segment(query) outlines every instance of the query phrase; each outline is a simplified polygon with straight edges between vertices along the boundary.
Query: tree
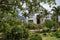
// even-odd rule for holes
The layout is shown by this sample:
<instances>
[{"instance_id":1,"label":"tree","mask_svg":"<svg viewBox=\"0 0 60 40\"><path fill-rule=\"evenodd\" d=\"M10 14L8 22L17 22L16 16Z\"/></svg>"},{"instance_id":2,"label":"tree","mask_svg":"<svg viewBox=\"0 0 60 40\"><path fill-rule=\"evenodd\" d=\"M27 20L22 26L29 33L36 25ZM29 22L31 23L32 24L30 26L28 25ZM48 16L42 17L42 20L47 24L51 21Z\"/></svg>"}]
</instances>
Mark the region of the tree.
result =
<instances>
[{"instance_id":1,"label":"tree","mask_svg":"<svg viewBox=\"0 0 60 40\"><path fill-rule=\"evenodd\" d=\"M45 8L44 13L44 15L50 14L49 13Z\"/></svg>"},{"instance_id":2,"label":"tree","mask_svg":"<svg viewBox=\"0 0 60 40\"><path fill-rule=\"evenodd\" d=\"M39 10L41 6L40 5L41 1L42 2L48 3L46 2L50 3L54 3L55 0L31 0L33 1L29 0L0 0L0 8L3 10L8 10L12 11L13 8L15 10L16 7L20 8L22 10L28 10L30 14L32 12L37 12L37 10ZM25 4L26 4L26 8L22 6ZM33 11L33 9L34 9L34 10Z\"/></svg>"},{"instance_id":3,"label":"tree","mask_svg":"<svg viewBox=\"0 0 60 40\"><path fill-rule=\"evenodd\" d=\"M52 0L32 0L33 1L27 0L0 0L0 26L1 30L0 31L4 33L8 30L7 29L11 28L12 27L19 26L23 27L19 24L23 24L21 23L20 22L20 21L17 16L18 12L17 13L17 8L18 8L23 11L28 10L28 14L29 13L37 12L40 8L40 2L46 2L51 3L51 2L52 1L53 4L54 1ZM23 5L26 4L26 7L24 9Z\"/></svg>"},{"instance_id":4,"label":"tree","mask_svg":"<svg viewBox=\"0 0 60 40\"><path fill-rule=\"evenodd\" d=\"M58 17L60 14L60 6L56 6L58 7L53 7L52 12L53 10L53 17L55 17L54 20L56 21L57 25L55 26L58 26Z\"/></svg>"},{"instance_id":5,"label":"tree","mask_svg":"<svg viewBox=\"0 0 60 40\"><path fill-rule=\"evenodd\" d=\"M38 11L37 9L39 9L40 6L39 5L40 5L40 2L44 2L47 1L47 2L51 2L51 1L53 2L52 0L51 1L50 0L48 1L47 0L38 0L38 1L37 0L32 0L32 2L30 0L0 0L0 25L2 29L5 28L5 23L9 24L10 26L15 26L15 23L16 25L19 25L20 22L17 22L17 23L15 22L18 18L17 18L17 14L18 12L17 12L16 7L20 8L21 10L24 10L27 9L29 11L29 14L30 12L33 12L33 11L35 12L35 11ZM25 2L27 6L27 8L24 8L22 7ZM34 11L34 10L36 10Z\"/></svg>"}]
</instances>

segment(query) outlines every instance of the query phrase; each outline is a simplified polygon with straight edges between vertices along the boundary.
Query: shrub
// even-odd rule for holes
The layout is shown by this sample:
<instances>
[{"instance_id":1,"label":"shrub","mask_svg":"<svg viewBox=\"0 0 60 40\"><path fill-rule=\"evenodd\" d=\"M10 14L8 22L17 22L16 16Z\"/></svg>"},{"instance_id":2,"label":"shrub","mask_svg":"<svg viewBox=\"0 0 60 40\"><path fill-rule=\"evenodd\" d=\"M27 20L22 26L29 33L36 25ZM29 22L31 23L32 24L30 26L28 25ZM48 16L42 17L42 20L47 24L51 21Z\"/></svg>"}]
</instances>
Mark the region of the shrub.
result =
<instances>
[{"instance_id":1,"label":"shrub","mask_svg":"<svg viewBox=\"0 0 60 40\"><path fill-rule=\"evenodd\" d=\"M38 25L32 22L29 22L27 26L28 29L37 29L38 27Z\"/></svg>"},{"instance_id":2,"label":"shrub","mask_svg":"<svg viewBox=\"0 0 60 40\"><path fill-rule=\"evenodd\" d=\"M50 28L50 29L55 26L56 23L50 20L45 20L44 25L45 26L48 28Z\"/></svg>"},{"instance_id":3,"label":"shrub","mask_svg":"<svg viewBox=\"0 0 60 40\"><path fill-rule=\"evenodd\" d=\"M38 24L38 28L41 29L43 28L43 25L42 24Z\"/></svg>"},{"instance_id":4,"label":"shrub","mask_svg":"<svg viewBox=\"0 0 60 40\"><path fill-rule=\"evenodd\" d=\"M55 31L57 32L53 32L49 35L59 38L60 38L60 30Z\"/></svg>"},{"instance_id":5,"label":"shrub","mask_svg":"<svg viewBox=\"0 0 60 40\"><path fill-rule=\"evenodd\" d=\"M60 38L60 30L58 30L57 32L56 30L55 36L58 38Z\"/></svg>"},{"instance_id":6,"label":"shrub","mask_svg":"<svg viewBox=\"0 0 60 40\"><path fill-rule=\"evenodd\" d=\"M28 32L28 30L27 29L22 27L16 27L18 26L14 27L10 30L12 31L6 31L4 34L4 40L19 40L25 38L23 39L27 39L29 35Z\"/></svg>"},{"instance_id":7,"label":"shrub","mask_svg":"<svg viewBox=\"0 0 60 40\"><path fill-rule=\"evenodd\" d=\"M31 40L42 40L42 37L40 35L36 34L35 34L31 36L30 39Z\"/></svg>"}]
</instances>

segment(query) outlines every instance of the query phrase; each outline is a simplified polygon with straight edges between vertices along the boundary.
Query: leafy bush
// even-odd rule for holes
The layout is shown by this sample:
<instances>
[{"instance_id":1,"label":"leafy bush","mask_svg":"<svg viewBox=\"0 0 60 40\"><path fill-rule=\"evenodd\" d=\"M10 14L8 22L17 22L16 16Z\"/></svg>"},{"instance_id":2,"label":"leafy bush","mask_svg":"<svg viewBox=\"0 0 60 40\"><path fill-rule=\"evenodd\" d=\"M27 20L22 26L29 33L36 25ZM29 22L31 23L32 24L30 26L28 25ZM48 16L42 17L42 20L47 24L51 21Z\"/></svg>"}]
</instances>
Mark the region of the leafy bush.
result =
<instances>
[{"instance_id":1,"label":"leafy bush","mask_svg":"<svg viewBox=\"0 0 60 40\"><path fill-rule=\"evenodd\" d=\"M45 20L44 24L46 27L51 29L51 28L55 26L56 23L53 21L49 20Z\"/></svg>"},{"instance_id":2,"label":"leafy bush","mask_svg":"<svg viewBox=\"0 0 60 40\"><path fill-rule=\"evenodd\" d=\"M13 27L10 32L8 31L4 33L4 40L19 40L24 38L27 39L29 35L28 32L29 31L25 28L21 27Z\"/></svg>"},{"instance_id":3,"label":"leafy bush","mask_svg":"<svg viewBox=\"0 0 60 40\"><path fill-rule=\"evenodd\" d=\"M43 28L43 24L37 24L39 29L42 29Z\"/></svg>"},{"instance_id":4,"label":"leafy bush","mask_svg":"<svg viewBox=\"0 0 60 40\"><path fill-rule=\"evenodd\" d=\"M58 30L57 32L56 30L55 36L58 38L60 38L60 30Z\"/></svg>"},{"instance_id":5,"label":"leafy bush","mask_svg":"<svg viewBox=\"0 0 60 40\"><path fill-rule=\"evenodd\" d=\"M35 34L31 36L30 39L31 40L42 40L42 37L40 35L36 34Z\"/></svg>"},{"instance_id":6,"label":"leafy bush","mask_svg":"<svg viewBox=\"0 0 60 40\"><path fill-rule=\"evenodd\" d=\"M55 31L57 32L52 32L51 31L50 36L54 36L55 37L60 38L60 30Z\"/></svg>"},{"instance_id":7,"label":"leafy bush","mask_svg":"<svg viewBox=\"0 0 60 40\"><path fill-rule=\"evenodd\" d=\"M38 27L38 25L32 22L29 22L27 26L28 29L37 29Z\"/></svg>"}]
</instances>

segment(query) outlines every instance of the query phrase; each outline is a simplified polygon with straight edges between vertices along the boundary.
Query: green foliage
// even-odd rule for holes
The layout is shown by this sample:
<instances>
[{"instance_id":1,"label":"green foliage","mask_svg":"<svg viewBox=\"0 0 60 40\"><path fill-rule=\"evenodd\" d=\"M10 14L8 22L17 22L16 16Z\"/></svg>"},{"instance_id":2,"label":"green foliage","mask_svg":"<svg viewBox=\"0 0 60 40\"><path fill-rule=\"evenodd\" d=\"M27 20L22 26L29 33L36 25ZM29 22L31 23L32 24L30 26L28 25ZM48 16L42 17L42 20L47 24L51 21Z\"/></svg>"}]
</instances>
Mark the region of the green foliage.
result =
<instances>
[{"instance_id":1,"label":"green foliage","mask_svg":"<svg viewBox=\"0 0 60 40\"><path fill-rule=\"evenodd\" d=\"M37 15L36 19L40 20L41 16L40 14L38 15Z\"/></svg>"},{"instance_id":2,"label":"green foliage","mask_svg":"<svg viewBox=\"0 0 60 40\"><path fill-rule=\"evenodd\" d=\"M52 11L53 11L55 16L58 15L60 15L60 6L56 6L58 7L53 7Z\"/></svg>"},{"instance_id":3,"label":"green foliage","mask_svg":"<svg viewBox=\"0 0 60 40\"><path fill-rule=\"evenodd\" d=\"M0 22L1 24L0 24L0 27L2 27L0 28L1 30L0 30L1 32L5 32L6 31L6 29L10 29L12 27L20 25L19 26L22 25L22 22L18 19L17 18L12 18L11 19L10 18L5 20L4 19L1 20L1 22ZM2 29L1 28L2 28Z\"/></svg>"},{"instance_id":4,"label":"green foliage","mask_svg":"<svg viewBox=\"0 0 60 40\"><path fill-rule=\"evenodd\" d=\"M23 15L25 18L29 16L28 15L27 13L23 13Z\"/></svg>"},{"instance_id":5,"label":"green foliage","mask_svg":"<svg viewBox=\"0 0 60 40\"><path fill-rule=\"evenodd\" d=\"M36 34L35 34L31 36L30 40L42 40L42 37L40 35Z\"/></svg>"},{"instance_id":6,"label":"green foliage","mask_svg":"<svg viewBox=\"0 0 60 40\"><path fill-rule=\"evenodd\" d=\"M25 38L23 39L27 39L29 35L28 32L28 30L24 27L26 27L24 23L17 18L11 18L13 19L9 19L5 21L5 20L1 22L5 22L6 23L2 23L1 26L0 31L4 34L3 38L6 40L19 40Z\"/></svg>"},{"instance_id":7,"label":"green foliage","mask_svg":"<svg viewBox=\"0 0 60 40\"><path fill-rule=\"evenodd\" d=\"M19 9L20 7L21 10L25 10L26 9L30 12L35 12L39 10L41 6L40 5L41 2L45 2L50 4L55 2L55 0L31 0L33 1L27 0L1 0L0 3L0 7L2 10L11 11L12 11L12 8L14 10L17 5ZM29 8L26 8L22 7L25 2L27 4L25 5ZM3 4L4 4L4 5L3 6ZM34 9L34 10L33 11L33 9Z\"/></svg>"},{"instance_id":8,"label":"green foliage","mask_svg":"<svg viewBox=\"0 0 60 40\"><path fill-rule=\"evenodd\" d=\"M22 11L26 9L30 12L28 13L33 12L35 12L38 8L39 10L40 5L39 7L40 3L41 2L45 2L45 0L44 1L40 0L41 1L33 0L32 1L32 2L29 0L0 0L0 26L1 30L0 31L2 31L5 27L7 23L7 27L9 24L9 26L13 26L21 24L19 21L20 20L16 20L19 19L17 17L17 13L18 13L16 9L16 7L20 8ZM25 2L27 6L27 8L24 8L22 7ZM27 16L26 14L25 17ZM48 0L46 0L46 1L47 1ZM52 1L53 0L51 0L51 1ZM17 23L17 21L18 21L18 22Z\"/></svg>"},{"instance_id":9,"label":"green foliage","mask_svg":"<svg viewBox=\"0 0 60 40\"><path fill-rule=\"evenodd\" d=\"M30 0L0 0L0 31L4 33L6 38L7 38L6 40L10 40L9 38L7 38L7 37L12 35L11 40L16 40L15 38L17 38L17 40L19 40L19 38L17 38L19 36L21 38L22 37L22 38L25 38L26 35L29 35L26 33L27 32L26 29L23 29L24 28L20 29L19 27L21 26L21 27L25 27L25 25L22 24L22 22L17 17L18 12L17 12L17 8L18 8L23 11L24 10L25 11L25 10L28 10L29 13L36 12L40 9L40 2L44 2L47 1L47 2L51 2L51 1L54 2L54 1L53 1L52 0L50 1L50 0L48 1L47 0L44 0L42 1L42 0L37 1L37 0L32 0L32 2ZM22 7L24 3L26 3L26 6L28 6L26 8ZM18 26L20 26L18 27ZM26 16L25 16L26 17ZM34 25L34 24L33 24ZM17 33L16 33L17 32ZM23 35L23 36L22 36Z\"/></svg>"},{"instance_id":10,"label":"green foliage","mask_svg":"<svg viewBox=\"0 0 60 40\"><path fill-rule=\"evenodd\" d=\"M55 26L56 23L55 22L50 20L46 20L44 23L44 24L47 28L51 28Z\"/></svg>"},{"instance_id":11,"label":"green foliage","mask_svg":"<svg viewBox=\"0 0 60 40\"><path fill-rule=\"evenodd\" d=\"M60 38L60 30L59 30L57 31L56 31L55 35L54 33L55 37Z\"/></svg>"},{"instance_id":12,"label":"green foliage","mask_svg":"<svg viewBox=\"0 0 60 40\"><path fill-rule=\"evenodd\" d=\"M39 29L42 29L43 28L43 24L37 24Z\"/></svg>"},{"instance_id":13,"label":"green foliage","mask_svg":"<svg viewBox=\"0 0 60 40\"><path fill-rule=\"evenodd\" d=\"M29 22L27 28L30 29L38 29L38 25L32 22Z\"/></svg>"},{"instance_id":14,"label":"green foliage","mask_svg":"<svg viewBox=\"0 0 60 40\"><path fill-rule=\"evenodd\" d=\"M11 28L11 30L6 29L8 30L8 31L4 33L4 39L7 40L20 40L24 38L25 39L27 39L29 35L28 32L29 31L25 28L18 26Z\"/></svg>"},{"instance_id":15,"label":"green foliage","mask_svg":"<svg viewBox=\"0 0 60 40\"><path fill-rule=\"evenodd\" d=\"M50 35L52 37L60 38L60 29L55 32L51 32Z\"/></svg>"},{"instance_id":16,"label":"green foliage","mask_svg":"<svg viewBox=\"0 0 60 40\"><path fill-rule=\"evenodd\" d=\"M44 10L44 15L46 15L50 13L46 10Z\"/></svg>"},{"instance_id":17,"label":"green foliage","mask_svg":"<svg viewBox=\"0 0 60 40\"><path fill-rule=\"evenodd\" d=\"M53 7L52 12L53 10L53 17L52 17L55 22L56 20L57 26L59 25L58 21L58 17L60 14L60 6L56 6L58 7Z\"/></svg>"}]
</instances>

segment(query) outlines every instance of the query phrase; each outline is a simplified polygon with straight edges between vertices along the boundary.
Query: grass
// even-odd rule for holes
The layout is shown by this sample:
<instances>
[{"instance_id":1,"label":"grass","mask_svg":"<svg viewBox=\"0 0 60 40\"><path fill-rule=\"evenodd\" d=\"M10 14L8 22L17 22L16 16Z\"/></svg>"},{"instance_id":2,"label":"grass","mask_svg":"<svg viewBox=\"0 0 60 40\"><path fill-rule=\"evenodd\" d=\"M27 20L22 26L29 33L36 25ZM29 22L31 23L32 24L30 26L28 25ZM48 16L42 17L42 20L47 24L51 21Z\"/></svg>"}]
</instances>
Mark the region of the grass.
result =
<instances>
[{"instance_id":1,"label":"grass","mask_svg":"<svg viewBox=\"0 0 60 40\"><path fill-rule=\"evenodd\" d=\"M48 34L45 36L44 37L43 33L38 33L42 38L42 40L60 40L60 38L58 38L52 34L56 33L54 32L50 32L45 34ZM30 33L31 35L35 33L33 32ZM59 30L60 30L60 29L59 28Z\"/></svg>"},{"instance_id":2,"label":"grass","mask_svg":"<svg viewBox=\"0 0 60 40\"><path fill-rule=\"evenodd\" d=\"M39 35L42 37L42 40L60 40L60 38L58 38L54 36L51 36L48 32L46 36L43 35L43 33ZM52 34L52 33L51 32L51 34Z\"/></svg>"},{"instance_id":3,"label":"grass","mask_svg":"<svg viewBox=\"0 0 60 40\"><path fill-rule=\"evenodd\" d=\"M42 40L60 40L60 38L59 38L48 36L44 37L42 37Z\"/></svg>"},{"instance_id":4,"label":"grass","mask_svg":"<svg viewBox=\"0 0 60 40\"><path fill-rule=\"evenodd\" d=\"M51 37L50 35L43 36L43 33L40 33L42 34L38 34L42 37L42 40L60 40L60 38L54 37L55 36Z\"/></svg>"},{"instance_id":5,"label":"grass","mask_svg":"<svg viewBox=\"0 0 60 40\"><path fill-rule=\"evenodd\" d=\"M42 38L42 40L60 40L60 38L58 38L54 36L51 37L49 33L48 32L46 36L43 36L43 34L40 34Z\"/></svg>"}]
</instances>

